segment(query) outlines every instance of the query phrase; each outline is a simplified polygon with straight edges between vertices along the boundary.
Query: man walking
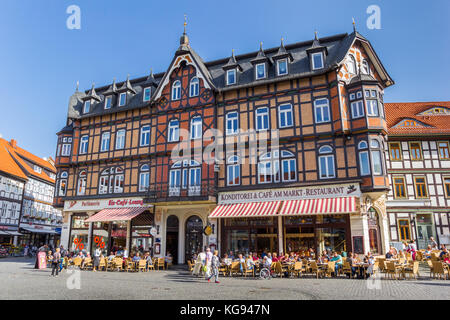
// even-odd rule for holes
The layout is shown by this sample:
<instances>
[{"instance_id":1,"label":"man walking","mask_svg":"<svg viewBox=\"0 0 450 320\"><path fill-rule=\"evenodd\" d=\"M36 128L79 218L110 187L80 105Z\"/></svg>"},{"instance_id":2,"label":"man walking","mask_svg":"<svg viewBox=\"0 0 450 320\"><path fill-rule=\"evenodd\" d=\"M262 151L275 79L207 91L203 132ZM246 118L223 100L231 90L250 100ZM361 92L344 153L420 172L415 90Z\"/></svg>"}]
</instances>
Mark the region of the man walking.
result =
<instances>
[{"instance_id":1,"label":"man walking","mask_svg":"<svg viewBox=\"0 0 450 320\"><path fill-rule=\"evenodd\" d=\"M219 273L218 269L219 267L219 263L218 252L219 251L215 250L213 255L211 258L211 274L208 278L208 282L210 282L211 278L214 277L215 277L215 283L220 283L218 280Z\"/></svg>"}]
</instances>

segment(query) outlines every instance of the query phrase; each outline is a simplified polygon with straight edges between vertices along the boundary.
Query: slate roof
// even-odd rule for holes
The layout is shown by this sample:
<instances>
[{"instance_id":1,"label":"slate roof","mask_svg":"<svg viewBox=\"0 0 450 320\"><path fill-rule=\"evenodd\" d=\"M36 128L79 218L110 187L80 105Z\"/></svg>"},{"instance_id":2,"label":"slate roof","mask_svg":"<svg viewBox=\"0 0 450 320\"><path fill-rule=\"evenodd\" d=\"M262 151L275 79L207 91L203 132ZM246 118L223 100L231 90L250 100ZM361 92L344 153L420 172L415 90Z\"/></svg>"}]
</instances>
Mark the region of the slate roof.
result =
<instances>
[{"instance_id":1,"label":"slate roof","mask_svg":"<svg viewBox=\"0 0 450 320\"><path fill-rule=\"evenodd\" d=\"M345 33L323 38L316 38L312 40L285 45L268 49L235 56L209 62L205 62L190 46L187 38L183 38L174 58L181 54L190 53L196 63L213 90L218 92L232 90L286 80L312 76L326 73L342 64L344 59L355 40L361 40L371 49L370 42L356 31L350 34ZM143 89L151 85L156 88L163 80L166 72L153 75L152 80L148 76L129 80L116 84L117 91L123 88L135 90L135 94L128 95L126 106L118 107L116 102L109 110L104 110L104 94L115 90L111 85L84 92L77 92L70 98L68 118L82 118L106 114L146 107L151 103L143 101ZM254 66L251 62L259 58L266 57L271 62L275 56L285 52L294 59L289 63L289 75L276 76L276 66L270 64L267 72L267 78L259 80L254 80ZM324 68L317 70L311 70L307 51L311 48L319 47L326 49L327 55ZM227 86L225 80L226 66L231 63L239 64L240 70L237 84ZM91 111L87 114L82 114L82 100L94 93L99 96L101 101L91 103ZM385 73L385 78L391 80L380 61L379 70ZM152 91L152 96L160 88ZM373 56L378 58L373 51Z\"/></svg>"},{"instance_id":2,"label":"slate roof","mask_svg":"<svg viewBox=\"0 0 450 320\"><path fill-rule=\"evenodd\" d=\"M450 114L443 114L421 115L419 114L435 107L441 107L450 108L450 101L445 101L443 102L424 102L402 103L385 103L385 110L388 129L388 134L393 136L398 135L404 136L405 135L424 135L428 134L437 135L450 135ZM420 123L424 124L429 127L418 126L420 127L396 127L396 125L405 119L408 120L415 120Z\"/></svg>"}]
</instances>

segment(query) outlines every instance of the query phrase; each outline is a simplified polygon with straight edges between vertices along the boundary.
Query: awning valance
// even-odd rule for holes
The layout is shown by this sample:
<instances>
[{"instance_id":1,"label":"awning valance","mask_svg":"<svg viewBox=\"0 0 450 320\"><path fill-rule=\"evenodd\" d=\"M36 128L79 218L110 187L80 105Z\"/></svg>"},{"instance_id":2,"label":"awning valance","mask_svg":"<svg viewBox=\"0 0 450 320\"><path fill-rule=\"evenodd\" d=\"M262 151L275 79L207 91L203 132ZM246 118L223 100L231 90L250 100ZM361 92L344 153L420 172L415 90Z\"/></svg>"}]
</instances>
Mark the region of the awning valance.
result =
<instances>
[{"instance_id":1,"label":"awning valance","mask_svg":"<svg viewBox=\"0 0 450 320\"><path fill-rule=\"evenodd\" d=\"M13 236L21 236L24 235L16 231L12 231L8 230L7 233Z\"/></svg>"},{"instance_id":2,"label":"awning valance","mask_svg":"<svg viewBox=\"0 0 450 320\"><path fill-rule=\"evenodd\" d=\"M135 208L131 208L109 209L105 209L85 220L85 222L96 222L117 221L128 221L136 217L148 209L149 208L143 207L137 207Z\"/></svg>"},{"instance_id":3,"label":"awning valance","mask_svg":"<svg viewBox=\"0 0 450 320\"><path fill-rule=\"evenodd\" d=\"M351 213L355 212L356 208L356 204L355 197L344 197L340 198L330 198L316 199L294 200L284 201L283 205L280 211L280 215L286 216L293 215L303 215L326 214L336 214Z\"/></svg>"},{"instance_id":4,"label":"awning valance","mask_svg":"<svg viewBox=\"0 0 450 320\"><path fill-rule=\"evenodd\" d=\"M55 234L57 233L53 230L47 229L42 229L29 227L25 227L21 226L20 228L24 230L32 233L47 234Z\"/></svg>"},{"instance_id":5,"label":"awning valance","mask_svg":"<svg viewBox=\"0 0 450 320\"><path fill-rule=\"evenodd\" d=\"M209 218L224 218L247 217L264 217L277 215L279 208L281 204L281 201L272 201L270 202L261 202L245 203L233 204L219 205L213 210L209 216Z\"/></svg>"}]
</instances>

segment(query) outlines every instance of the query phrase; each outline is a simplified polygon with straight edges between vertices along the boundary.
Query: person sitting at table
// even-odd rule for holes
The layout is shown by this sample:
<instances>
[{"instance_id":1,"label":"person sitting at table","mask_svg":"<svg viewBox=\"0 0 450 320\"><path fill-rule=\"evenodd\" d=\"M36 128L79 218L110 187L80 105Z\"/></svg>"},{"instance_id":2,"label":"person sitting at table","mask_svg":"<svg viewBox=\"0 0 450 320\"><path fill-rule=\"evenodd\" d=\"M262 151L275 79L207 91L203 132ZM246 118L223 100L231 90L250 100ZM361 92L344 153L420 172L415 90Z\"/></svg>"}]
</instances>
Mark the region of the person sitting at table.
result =
<instances>
[{"instance_id":1,"label":"person sitting at table","mask_svg":"<svg viewBox=\"0 0 450 320\"><path fill-rule=\"evenodd\" d=\"M385 254L386 259L392 259L394 255L393 254L392 247L386 254L386 256Z\"/></svg>"},{"instance_id":2,"label":"person sitting at table","mask_svg":"<svg viewBox=\"0 0 450 320\"><path fill-rule=\"evenodd\" d=\"M341 255L336 252L333 252L332 257L330 260L331 262L335 262L335 276L337 276L340 269L342 269L343 264L343 260Z\"/></svg>"},{"instance_id":3,"label":"person sitting at table","mask_svg":"<svg viewBox=\"0 0 450 320\"><path fill-rule=\"evenodd\" d=\"M228 254L225 253L223 259L222 258L222 263L223 263L228 266L230 266L232 264L232 260L233 259L229 258Z\"/></svg>"},{"instance_id":4,"label":"person sitting at table","mask_svg":"<svg viewBox=\"0 0 450 320\"><path fill-rule=\"evenodd\" d=\"M234 252L230 250L229 257L230 259L235 260L235 258L233 253Z\"/></svg>"},{"instance_id":5,"label":"person sitting at table","mask_svg":"<svg viewBox=\"0 0 450 320\"><path fill-rule=\"evenodd\" d=\"M243 265L245 262L245 260L242 254L239 254L238 256L238 260L239 264L240 272L243 273Z\"/></svg>"},{"instance_id":6,"label":"person sitting at table","mask_svg":"<svg viewBox=\"0 0 450 320\"><path fill-rule=\"evenodd\" d=\"M446 254L448 255L444 256L443 261L444 263L449 264L450 264L450 254Z\"/></svg>"},{"instance_id":7,"label":"person sitting at table","mask_svg":"<svg viewBox=\"0 0 450 320\"><path fill-rule=\"evenodd\" d=\"M291 252L288 258L288 261L293 262L297 261L297 257L295 253L293 252Z\"/></svg>"},{"instance_id":8,"label":"person sitting at table","mask_svg":"<svg viewBox=\"0 0 450 320\"><path fill-rule=\"evenodd\" d=\"M442 261L444 257L445 256L449 253L447 248L444 246L443 247L443 248L439 256L439 257Z\"/></svg>"},{"instance_id":9,"label":"person sitting at table","mask_svg":"<svg viewBox=\"0 0 450 320\"><path fill-rule=\"evenodd\" d=\"M165 257L165 263L169 265L171 265L173 261L173 258L170 252L167 252L167 255Z\"/></svg>"},{"instance_id":10,"label":"person sitting at table","mask_svg":"<svg viewBox=\"0 0 450 320\"><path fill-rule=\"evenodd\" d=\"M271 269L272 261L271 257L269 256L270 254L269 252L263 259L263 265L264 267L269 269L269 270Z\"/></svg>"},{"instance_id":11,"label":"person sitting at table","mask_svg":"<svg viewBox=\"0 0 450 320\"><path fill-rule=\"evenodd\" d=\"M371 253L372 252L368 252L365 260L369 265L366 271L366 276L369 277L373 274L373 270L375 262L375 259Z\"/></svg>"},{"instance_id":12,"label":"person sitting at table","mask_svg":"<svg viewBox=\"0 0 450 320\"><path fill-rule=\"evenodd\" d=\"M139 253L140 252L135 252L137 253L133 256L132 261L135 262L139 262L141 259Z\"/></svg>"},{"instance_id":13,"label":"person sitting at table","mask_svg":"<svg viewBox=\"0 0 450 320\"><path fill-rule=\"evenodd\" d=\"M112 261L115 257L116 256L114 252L111 252L107 259L109 260L107 261Z\"/></svg>"},{"instance_id":14,"label":"person sitting at table","mask_svg":"<svg viewBox=\"0 0 450 320\"><path fill-rule=\"evenodd\" d=\"M424 255L426 259L431 259L431 255L432 251L431 245L428 245L426 250L424 251Z\"/></svg>"},{"instance_id":15,"label":"person sitting at table","mask_svg":"<svg viewBox=\"0 0 450 320\"><path fill-rule=\"evenodd\" d=\"M252 270L254 269L255 263L253 260L251 255L247 255L246 263L247 269Z\"/></svg>"},{"instance_id":16,"label":"person sitting at table","mask_svg":"<svg viewBox=\"0 0 450 320\"><path fill-rule=\"evenodd\" d=\"M117 254L118 256L122 256L124 252L123 248L121 247L120 246L118 251L117 249Z\"/></svg>"},{"instance_id":17,"label":"person sitting at table","mask_svg":"<svg viewBox=\"0 0 450 320\"><path fill-rule=\"evenodd\" d=\"M279 259L276 252L275 251L272 255L272 262L278 262L279 260Z\"/></svg>"},{"instance_id":18,"label":"person sitting at table","mask_svg":"<svg viewBox=\"0 0 450 320\"><path fill-rule=\"evenodd\" d=\"M314 250L311 248L309 248L307 256L308 255L311 259L315 259L315 255L316 257Z\"/></svg>"},{"instance_id":19,"label":"person sitting at table","mask_svg":"<svg viewBox=\"0 0 450 320\"><path fill-rule=\"evenodd\" d=\"M252 260L254 261L258 261L259 259L256 252L254 252L252 256Z\"/></svg>"}]
</instances>

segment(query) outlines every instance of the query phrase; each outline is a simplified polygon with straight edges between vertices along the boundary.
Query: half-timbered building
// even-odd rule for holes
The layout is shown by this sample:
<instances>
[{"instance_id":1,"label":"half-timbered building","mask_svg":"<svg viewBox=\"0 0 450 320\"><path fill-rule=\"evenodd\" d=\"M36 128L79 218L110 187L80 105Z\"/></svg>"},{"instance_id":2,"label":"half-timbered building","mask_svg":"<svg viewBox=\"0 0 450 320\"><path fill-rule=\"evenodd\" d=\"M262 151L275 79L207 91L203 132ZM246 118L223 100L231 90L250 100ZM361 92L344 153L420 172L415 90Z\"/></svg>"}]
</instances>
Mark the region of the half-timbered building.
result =
<instances>
[{"instance_id":1,"label":"half-timbered building","mask_svg":"<svg viewBox=\"0 0 450 320\"><path fill-rule=\"evenodd\" d=\"M166 72L145 77L75 93L70 99L67 124L58 134L57 164L58 170L57 205L65 207L65 240L74 250L81 243L93 249L95 239L104 239L107 248L142 246L158 256L170 252L176 261L181 263L206 245L223 251L290 251L310 248L364 252L370 250L380 252L388 245L388 227L385 204L388 183L385 160L387 130L383 102L384 89L394 84L369 42L355 30L350 34L344 34L290 44L264 50L262 44L258 51L206 62L194 51L185 32Z\"/></svg>"},{"instance_id":2,"label":"half-timbered building","mask_svg":"<svg viewBox=\"0 0 450 320\"><path fill-rule=\"evenodd\" d=\"M449 125L450 117L450 102L390 103L386 103L389 144L389 152L387 160L389 177L391 188L388 195L387 208L389 219L390 238L394 242L415 241L419 249L426 249L432 236L440 244L450 244L449 216L450 208L450 153L449 149L450 131Z\"/></svg>"}]
</instances>

